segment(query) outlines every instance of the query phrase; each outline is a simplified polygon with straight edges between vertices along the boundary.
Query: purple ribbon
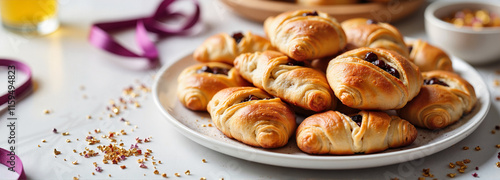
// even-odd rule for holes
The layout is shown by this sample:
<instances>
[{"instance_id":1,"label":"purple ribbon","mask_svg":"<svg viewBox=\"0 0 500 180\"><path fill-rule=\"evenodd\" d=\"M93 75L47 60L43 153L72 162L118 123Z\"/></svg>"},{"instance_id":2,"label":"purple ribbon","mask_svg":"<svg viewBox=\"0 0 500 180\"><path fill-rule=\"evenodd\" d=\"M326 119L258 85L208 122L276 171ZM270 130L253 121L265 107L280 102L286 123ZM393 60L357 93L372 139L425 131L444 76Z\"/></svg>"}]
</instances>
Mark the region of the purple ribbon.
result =
<instances>
[{"instance_id":1,"label":"purple ribbon","mask_svg":"<svg viewBox=\"0 0 500 180\"><path fill-rule=\"evenodd\" d=\"M10 99L16 98L24 93L28 92L32 84L32 76L31 69L25 64L21 62L13 60L5 59L0 59L0 66L4 66L8 68L9 71L12 70L14 71L14 75L17 75L17 70L24 72L28 77L26 81L22 83L19 87L15 87L13 94L8 92L0 97L0 105L6 104L9 100L9 96L11 96ZM15 172L19 174L18 179L26 179L26 176L24 172L22 162L18 156L12 151L7 150L0 147L0 163L8 167L8 168L12 168ZM14 77L12 80L16 80ZM16 82L12 82L13 85Z\"/></svg>"},{"instance_id":2,"label":"purple ribbon","mask_svg":"<svg viewBox=\"0 0 500 180\"><path fill-rule=\"evenodd\" d=\"M0 148L0 163L10 168L13 167L12 169L17 173L19 174L18 180L19 179L26 179L26 176L24 172L22 162L19 157L12 152L2 148ZM14 162L14 165L16 166L12 167L10 162ZM11 159L11 157L13 157L16 159Z\"/></svg>"},{"instance_id":3,"label":"purple ribbon","mask_svg":"<svg viewBox=\"0 0 500 180\"><path fill-rule=\"evenodd\" d=\"M15 97L18 97L29 90L32 84L32 74L30 68L25 64L19 61L12 60L6 59L0 59L0 66L10 67L14 67L15 71L19 70L25 73L28 77L26 81L21 84L21 86L17 87L16 88L14 92ZM7 92L7 93L1 96L0 99L0 105L4 105L3 104L8 102L9 98L9 95L13 96Z\"/></svg>"},{"instance_id":4,"label":"purple ribbon","mask_svg":"<svg viewBox=\"0 0 500 180\"><path fill-rule=\"evenodd\" d=\"M189 16L181 13L172 11L169 7L177 0L163 0L154 13L154 14L148 17L112 22L97 23L93 25L90 31L89 39L90 43L97 47L114 54L127 57L142 58L146 58L150 64L154 65L158 64L158 51L154 43L147 35L148 32L157 34L158 36L181 35L188 34L188 30L194 26L199 21L200 15L200 8L197 0L193 0L195 7L195 12ZM119 44L110 34L113 31L129 28L134 26L136 27L135 39L142 52L138 54L131 51ZM161 25L160 20L168 18L174 18L176 17L183 17L186 19L185 23L177 29L171 29Z\"/></svg>"}]
</instances>

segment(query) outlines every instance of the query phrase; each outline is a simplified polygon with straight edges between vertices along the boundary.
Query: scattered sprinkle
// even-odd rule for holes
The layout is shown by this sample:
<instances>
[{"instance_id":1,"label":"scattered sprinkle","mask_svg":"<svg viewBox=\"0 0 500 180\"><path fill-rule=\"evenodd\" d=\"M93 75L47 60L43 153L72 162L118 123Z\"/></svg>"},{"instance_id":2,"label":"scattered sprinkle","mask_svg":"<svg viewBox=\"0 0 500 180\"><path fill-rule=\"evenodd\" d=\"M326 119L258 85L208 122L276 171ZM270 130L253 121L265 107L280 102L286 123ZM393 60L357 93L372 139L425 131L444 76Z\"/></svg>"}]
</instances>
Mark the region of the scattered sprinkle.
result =
<instances>
[{"instance_id":1,"label":"scattered sprinkle","mask_svg":"<svg viewBox=\"0 0 500 180\"><path fill-rule=\"evenodd\" d=\"M201 162L206 163L206 160L204 159L201 160L203 161Z\"/></svg>"},{"instance_id":2,"label":"scattered sprinkle","mask_svg":"<svg viewBox=\"0 0 500 180\"><path fill-rule=\"evenodd\" d=\"M449 165L450 168L455 168L455 164L450 162Z\"/></svg>"},{"instance_id":3,"label":"scattered sprinkle","mask_svg":"<svg viewBox=\"0 0 500 180\"><path fill-rule=\"evenodd\" d=\"M158 170L154 170L154 172L153 173L157 175L159 174L159 171Z\"/></svg>"},{"instance_id":4,"label":"scattered sprinkle","mask_svg":"<svg viewBox=\"0 0 500 180\"><path fill-rule=\"evenodd\" d=\"M469 148L468 146L465 146L461 149L466 150L470 149Z\"/></svg>"},{"instance_id":5,"label":"scattered sprinkle","mask_svg":"<svg viewBox=\"0 0 500 180\"><path fill-rule=\"evenodd\" d=\"M479 177L477 173L473 173L472 176L478 178Z\"/></svg>"},{"instance_id":6,"label":"scattered sprinkle","mask_svg":"<svg viewBox=\"0 0 500 180\"><path fill-rule=\"evenodd\" d=\"M41 147L39 144L38 147Z\"/></svg>"},{"instance_id":7,"label":"scattered sprinkle","mask_svg":"<svg viewBox=\"0 0 500 180\"><path fill-rule=\"evenodd\" d=\"M108 174L109 177L111 177L111 174Z\"/></svg>"},{"instance_id":8,"label":"scattered sprinkle","mask_svg":"<svg viewBox=\"0 0 500 180\"><path fill-rule=\"evenodd\" d=\"M69 132L63 132L62 135L65 136L69 135Z\"/></svg>"},{"instance_id":9,"label":"scattered sprinkle","mask_svg":"<svg viewBox=\"0 0 500 180\"><path fill-rule=\"evenodd\" d=\"M70 143L72 141L70 139L66 139L66 143Z\"/></svg>"},{"instance_id":10,"label":"scattered sprinkle","mask_svg":"<svg viewBox=\"0 0 500 180\"><path fill-rule=\"evenodd\" d=\"M61 154L61 152L55 149L54 150L54 154L57 155Z\"/></svg>"},{"instance_id":11,"label":"scattered sprinkle","mask_svg":"<svg viewBox=\"0 0 500 180\"><path fill-rule=\"evenodd\" d=\"M447 177L453 178L457 175L454 173L450 173L446 175L449 176Z\"/></svg>"},{"instance_id":12,"label":"scattered sprinkle","mask_svg":"<svg viewBox=\"0 0 500 180\"><path fill-rule=\"evenodd\" d=\"M462 161L466 164L470 163L472 161L469 159L465 159Z\"/></svg>"},{"instance_id":13,"label":"scattered sprinkle","mask_svg":"<svg viewBox=\"0 0 500 180\"><path fill-rule=\"evenodd\" d=\"M480 146L476 146L475 149L476 151L480 151L481 150Z\"/></svg>"},{"instance_id":14,"label":"scattered sprinkle","mask_svg":"<svg viewBox=\"0 0 500 180\"><path fill-rule=\"evenodd\" d=\"M77 165L78 163L78 161L76 160L72 162L73 165Z\"/></svg>"},{"instance_id":15,"label":"scattered sprinkle","mask_svg":"<svg viewBox=\"0 0 500 180\"><path fill-rule=\"evenodd\" d=\"M50 110L46 109L43 111L43 114L50 114L52 112Z\"/></svg>"},{"instance_id":16,"label":"scattered sprinkle","mask_svg":"<svg viewBox=\"0 0 500 180\"><path fill-rule=\"evenodd\" d=\"M173 174L178 177L180 177L180 174L178 173ZM498 164L498 163L497 162L497 164Z\"/></svg>"},{"instance_id":17,"label":"scattered sprinkle","mask_svg":"<svg viewBox=\"0 0 500 180\"><path fill-rule=\"evenodd\" d=\"M42 139L41 142L44 143L47 141L44 139Z\"/></svg>"},{"instance_id":18,"label":"scattered sprinkle","mask_svg":"<svg viewBox=\"0 0 500 180\"><path fill-rule=\"evenodd\" d=\"M500 167L500 162L497 162L496 165L499 169Z\"/></svg>"},{"instance_id":19,"label":"scattered sprinkle","mask_svg":"<svg viewBox=\"0 0 500 180\"><path fill-rule=\"evenodd\" d=\"M122 169L125 169L126 167L127 166L123 165L119 167Z\"/></svg>"},{"instance_id":20,"label":"scattered sprinkle","mask_svg":"<svg viewBox=\"0 0 500 180\"><path fill-rule=\"evenodd\" d=\"M185 172L186 175L190 175L190 170L188 170L186 171Z\"/></svg>"},{"instance_id":21,"label":"scattered sprinkle","mask_svg":"<svg viewBox=\"0 0 500 180\"><path fill-rule=\"evenodd\" d=\"M162 177L165 177L166 179L167 175L166 173L162 173Z\"/></svg>"},{"instance_id":22,"label":"scattered sprinkle","mask_svg":"<svg viewBox=\"0 0 500 180\"><path fill-rule=\"evenodd\" d=\"M85 118L90 119L91 119L93 118L89 115Z\"/></svg>"},{"instance_id":23,"label":"scattered sprinkle","mask_svg":"<svg viewBox=\"0 0 500 180\"><path fill-rule=\"evenodd\" d=\"M201 177L200 180L206 180L206 178L205 177Z\"/></svg>"},{"instance_id":24,"label":"scattered sprinkle","mask_svg":"<svg viewBox=\"0 0 500 180\"><path fill-rule=\"evenodd\" d=\"M499 148L500 148L500 144L498 144L494 147Z\"/></svg>"}]
</instances>

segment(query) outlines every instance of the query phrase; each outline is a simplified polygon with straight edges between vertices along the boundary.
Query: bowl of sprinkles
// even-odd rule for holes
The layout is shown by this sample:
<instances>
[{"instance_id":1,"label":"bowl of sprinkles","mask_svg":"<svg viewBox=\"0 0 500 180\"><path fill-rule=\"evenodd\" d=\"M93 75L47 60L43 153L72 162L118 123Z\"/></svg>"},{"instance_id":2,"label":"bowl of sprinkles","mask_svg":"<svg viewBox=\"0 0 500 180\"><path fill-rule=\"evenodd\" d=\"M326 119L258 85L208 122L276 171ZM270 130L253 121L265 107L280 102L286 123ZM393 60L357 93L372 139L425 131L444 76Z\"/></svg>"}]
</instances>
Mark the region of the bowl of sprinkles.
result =
<instances>
[{"instance_id":1,"label":"bowl of sprinkles","mask_svg":"<svg viewBox=\"0 0 500 180\"><path fill-rule=\"evenodd\" d=\"M443 48L447 52L464 60L471 64L476 65L491 63L500 60L500 48L497 43L500 42L500 3L491 1L436 1L428 6L425 11L425 29L431 41L438 46Z\"/></svg>"}]
</instances>

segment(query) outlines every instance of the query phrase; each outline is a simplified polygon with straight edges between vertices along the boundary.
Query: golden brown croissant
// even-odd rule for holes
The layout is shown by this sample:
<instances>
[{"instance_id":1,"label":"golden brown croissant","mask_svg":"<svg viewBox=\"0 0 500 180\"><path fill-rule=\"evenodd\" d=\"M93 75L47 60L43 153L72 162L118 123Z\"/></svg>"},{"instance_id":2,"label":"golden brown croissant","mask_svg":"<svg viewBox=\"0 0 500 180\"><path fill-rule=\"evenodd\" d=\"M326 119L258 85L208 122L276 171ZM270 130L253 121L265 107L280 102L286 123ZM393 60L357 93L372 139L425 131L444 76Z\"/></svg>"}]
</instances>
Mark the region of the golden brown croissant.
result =
<instances>
[{"instance_id":1,"label":"golden brown croissant","mask_svg":"<svg viewBox=\"0 0 500 180\"><path fill-rule=\"evenodd\" d=\"M402 108L407 102L417 95L423 82L421 74L415 65L399 54L389 50L373 48L359 48L347 52L335 58L329 62L326 73L328 81L337 98L344 104L350 107L358 109L367 109L386 110Z\"/></svg>"},{"instance_id":2,"label":"golden brown croissant","mask_svg":"<svg viewBox=\"0 0 500 180\"><path fill-rule=\"evenodd\" d=\"M193 55L194 59L195 59L201 62L223 62L232 65L235 58L239 55L243 53L247 53L259 51L272 50L276 50L267 39L263 37L254 34L248 31L244 33L236 33L231 36L226 33L220 33L210 37L204 41L204 43L196 49Z\"/></svg>"},{"instance_id":3,"label":"golden brown croissant","mask_svg":"<svg viewBox=\"0 0 500 180\"><path fill-rule=\"evenodd\" d=\"M330 5L347 4L354 4L358 2L358 0L297 0L295 1L299 4L306 5Z\"/></svg>"},{"instance_id":4,"label":"golden brown croissant","mask_svg":"<svg viewBox=\"0 0 500 180\"><path fill-rule=\"evenodd\" d=\"M296 128L295 114L287 105L278 98L275 98L258 88L252 87L233 87L220 90L209 103L207 108L216 127L228 137L233 138L246 144L253 146L267 148L274 148L281 147L287 144L289 139L293 134Z\"/></svg>"},{"instance_id":5,"label":"golden brown croissant","mask_svg":"<svg viewBox=\"0 0 500 180\"><path fill-rule=\"evenodd\" d=\"M346 44L346 36L339 23L335 19L326 13L309 10L299 10L282 13L275 17L270 17L265 20L264 25L264 29L272 44L282 52L292 58L298 61L310 60L327 56L333 55L342 50Z\"/></svg>"},{"instance_id":6,"label":"golden brown croissant","mask_svg":"<svg viewBox=\"0 0 500 180\"><path fill-rule=\"evenodd\" d=\"M335 108L336 100L329 86L324 73L318 70L301 66L304 62L290 60L286 55L279 52L273 51L266 51L262 52L248 53L238 56L235 60L235 67L245 79L274 96L276 96L289 103L307 110L312 110L318 112L331 108Z\"/></svg>"},{"instance_id":7,"label":"golden brown croissant","mask_svg":"<svg viewBox=\"0 0 500 180\"><path fill-rule=\"evenodd\" d=\"M297 128L296 137L298 147L304 152L311 154L326 154L345 155L359 153L373 153L383 151L389 148L395 148L410 145L417 138L417 131L415 127L408 122L396 116L389 116L386 112L366 111L362 111L357 114L349 116L336 111L326 111L326 112L315 114L305 119Z\"/></svg>"},{"instance_id":8,"label":"golden brown croissant","mask_svg":"<svg viewBox=\"0 0 500 180\"><path fill-rule=\"evenodd\" d=\"M205 111L208 103L214 95L214 94L220 90L228 87L243 86L251 85L243 79L238 72L238 71L231 66L223 63L213 62L207 63L197 64L189 67L182 71L178 78L178 83L177 96L182 104L189 109L199 111Z\"/></svg>"},{"instance_id":9,"label":"golden brown croissant","mask_svg":"<svg viewBox=\"0 0 500 180\"><path fill-rule=\"evenodd\" d=\"M431 45L425 41L419 39L411 42L407 42L407 46L409 47L410 53L409 59L416 65L418 66L421 72L436 70L442 70L449 71L453 72L452 63L450 58L444 51L437 47Z\"/></svg>"},{"instance_id":10,"label":"golden brown croissant","mask_svg":"<svg viewBox=\"0 0 500 180\"><path fill-rule=\"evenodd\" d=\"M477 100L473 86L458 75L454 73L446 71L431 71L423 73L424 80L424 84L418 95L403 108L397 111L400 116L416 126L431 129L438 129L443 128L459 120L464 113L468 113L471 111Z\"/></svg>"},{"instance_id":11,"label":"golden brown croissant","mask_svg":"<svg viewBox=\"0 0 500 180\"><path fill-rule=\"evenodd\" d=\"M387 23L383 23L368 19L362 18L355 18L344 21L341 24L346 34L348 46L346 47L350 50L362 47L381 48L395 51L399 53L405 57L409 57L408 49L405 44L403 37L399 31L393 26Z\"/></svg>"}]
</instances>

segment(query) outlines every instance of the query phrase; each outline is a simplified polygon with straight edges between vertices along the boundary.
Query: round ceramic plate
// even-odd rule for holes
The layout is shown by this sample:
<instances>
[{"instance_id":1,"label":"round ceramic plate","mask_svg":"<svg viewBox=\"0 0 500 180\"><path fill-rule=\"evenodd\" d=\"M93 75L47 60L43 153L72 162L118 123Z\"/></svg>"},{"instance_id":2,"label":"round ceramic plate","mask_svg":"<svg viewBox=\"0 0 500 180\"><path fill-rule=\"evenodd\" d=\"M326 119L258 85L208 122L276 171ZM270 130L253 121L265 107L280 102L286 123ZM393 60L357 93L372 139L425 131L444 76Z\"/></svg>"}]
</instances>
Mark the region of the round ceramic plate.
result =
<instances>
[{"instance_id":1,"label":"round ceramic plate","mask_svg":"<svg viewBox=\"0 0 500 180\"><path fill-rule=\"evenodd\" d=\"M397 0L387 3L365 3L349 4L310 6L298 4L293 2L289 2L273 0L220 0L234 11L237 14L245 18L258 22L263 22L268 16L275 16L281 13L288 11L304 9L312 9L327 13L333 16L340 22L352 18L358 18L360 17L372 19L383 22L394 22L410 15L417 10L418 10L421 5L424 4L425 0Z\"/></svg>"},{"instance_id":2,"label":"round ceramic plate","mask_svg":"<svg viewBox=\"0 0 500 180\"><path fill-rule=\"evenodd\" d=\"M463 139L472 133L480 124L488 112L490 105L490 96L487 86L475 69L462 60L452 57L454 70L474 86L478 101L472 112L462 117L460 121L444 129L437 131L431 131L423 129L418 129L418 136L414 143L409 146L401 148L387 150L379 153L371 154L361 154L344 156L324 155L311 155L301 152L297 146L293 137L285 147L274 149L264 149L249 146L232 139L228 138L224 135L214 126L208 113L204 112L193 112L184 107L179 101L176 95L178 75L187 67L199 63L192 58L191 54L167 66L163 67L159 72L156 77L153 88L154 100L157 106L170 123L181 133L190 139L206 147L219 152L225 154L250 161L279 166L299 168L318 169L350 169L374 167L388 165L412 160L430 155L449 147ZM297 121L303 120L303 117L298 117Z\"/></svg>"}]
</instances>

